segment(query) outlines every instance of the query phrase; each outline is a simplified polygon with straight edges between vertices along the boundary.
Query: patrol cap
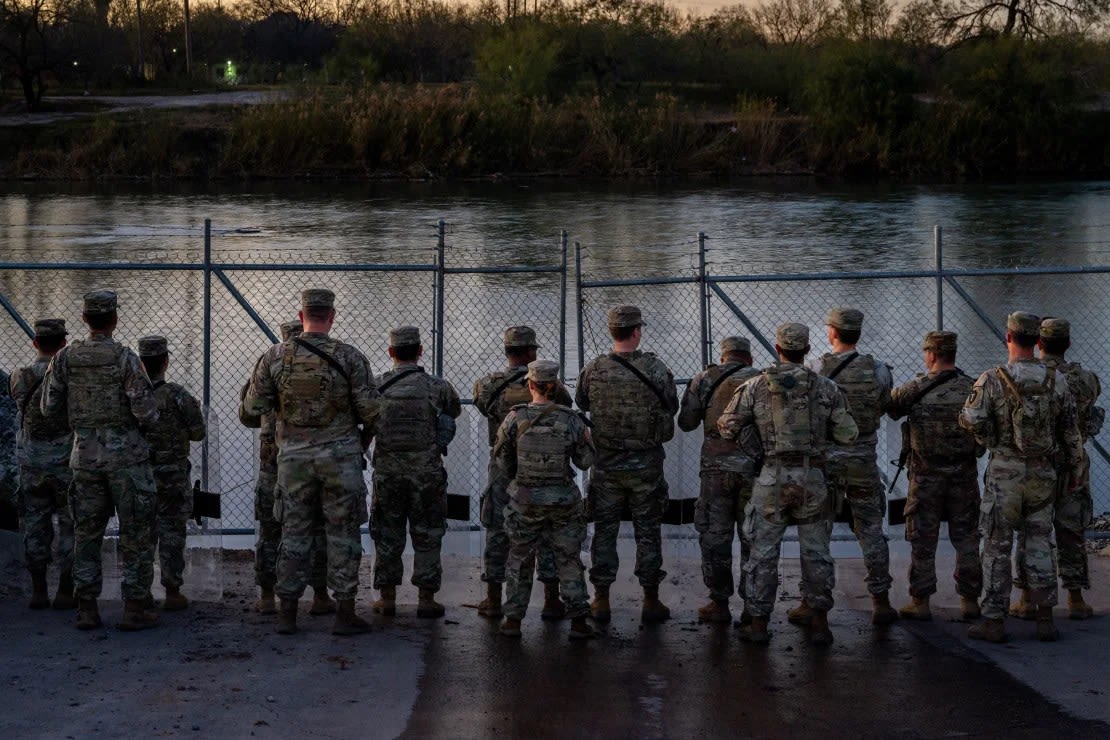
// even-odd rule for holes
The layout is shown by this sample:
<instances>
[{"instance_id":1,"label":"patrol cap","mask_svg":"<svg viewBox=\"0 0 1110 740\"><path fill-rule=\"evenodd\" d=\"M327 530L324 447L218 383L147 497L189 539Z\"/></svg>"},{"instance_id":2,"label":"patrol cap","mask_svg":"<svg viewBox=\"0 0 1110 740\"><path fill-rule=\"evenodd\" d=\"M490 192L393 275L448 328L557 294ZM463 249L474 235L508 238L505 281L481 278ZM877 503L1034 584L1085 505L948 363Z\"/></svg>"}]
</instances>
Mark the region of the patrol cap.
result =
<instances>
[{"instance_id":1,"label":"patrol cap","mask_svg":"<svg viewBox=\"0 0 1110 740\"><path fill-rule=\"evenodd\" d=\"M538 347L541 346L537 343L535 330L528 326L524 325L507 327L504 332L504 347Z\"/></svg>"},{"instance_id":2,"label":"patrol cap","mask_svg":"<svg viewBox=\"0 0 1110 740\"><path fill-rule=\"evenodd\" d=\"M736 353L750 353L751 349L750 340L744 337L736 336L730 336L722 339L719 344L721 354Z\"/></svg>"},{"instance_id":3,"label":"patrol cap","mask_svg":"<svg viewBox=\"0 0 1110 740\"><path fill-rule=\"evenodd\" d=\"M67 335L64 319L56 318L37 319L34 324L34 332L35 338L54 336L63 336Z\"/></svg>"},{"instance_id":4,"label":"patrol cap","mask_svg":"<svg viewBox=\"0 0 1110 740\"><path fill-rule=\"evenodd\" d=\"M313 288L304 290L301 295L302 308L334 308L335 296L333 291L327 289L317 288Z\"/></svg>"},{"instance_id":5,"label":"patrol cap","mask_svg":"<svg viewBox=\"0 0 1110 740\"><path fill-rule=\"evenodd\" d=\"M1007 330L1014 334L1029 337L1039 337L1041 321L1038 316L1030 313L1019 311L1015 311L1008 316L1006 326Z\"/></svg>"},{"instance_id":6,"label":"patrol cap","mask_svg":"<svg viewBox=\"0 0 1110 740\"><path fill-rule=\"evenodd\" d=\"M923 345L923 350L936 352L955 353L957 350L957 333L946 331L931 331L925 334Z\"/></svg>"},{"instance_id":7,"label":"patrol cap","mask_svg":"<svg viewBox=\"0 0 1110 740\"><path fill-rule=\"evenodd\" d=\"M849 331L861 331L864 317L863 313L857 309L844 307L835 307L830 310L825 323L829 326L839 329Z\"/></svg>"},{"instance_id":8,"label":"patrol cap","mask_svg":"<svg viewBox=\"0 0 1110 740\"><path fill-rule=\"evenodd\" d=\"M558 379L559 366L557 362L546 360L536 360L528 364L527 378L535 383L543 383L556 382Z\"/></svg>"},{"instance_id":9,"label":"patrol cap","mask_svg":"<svg viewBox=\"0 0 1110 740\"><path fill-rule=\"evenodd\" d=\"M400 326L389 331L389 346L395 348L399 347L414 346L421 344L419 329L413 326Z\"/></svg>"},{"instance_id":10,"label":"patrol cap","mask_svg":"<svg viewBox=\"0 0 1110 740\"><path fill-rule=\"evenodd\" d=\"M117 311L117 294L110 290L102 289L86 293L83 297L83 312L90 315L107 314Z\"/></svg>"},{"instance_id":11,"label":"patrol cap","mask_svg":"<svg viewBox=\"0 0 1110 740\"><path fill-rule=\"evenodd\" d=\"M809 344L809 330L806 325L799 323L785 323L776 328L776 342L781 349L796 351L803 350L807 348Z\"/></svg>"},{"instance_id":12,"label":"patrol cap","mask_svg":"<svg viewBox=\"0 0 1110 740\"><path fill-rule=\"evenodd\" d=\"M1066 319L1058 318L1046 318L1041 322L1039 332L1041 337L1048 338L1058 338L1065 339L1070 338L1070 323Z\"/></svg>"},{"instance_id":13,"label":"patrol cap","mask_svg":"<svg viewBox=\"0 0 1110 740\"><path fill-rule=\"evenodd\" d=\"M160 335L151 335L140 338L138 342L139 357L151 357L168 354L168 346L167 339Z\"/></svg>"},{"instance_id":14,"label":"patrol cap","mask_svg":"<svg viewBox=\"0 0 1110 740\"><path fill-rule=\"evenodd\" d=\"M619 305L611 308L608 313L608 327L613 328L634 327L644 325L640 308L633 305Z\"/></svg>"},{"instance_id":15,"label":"patrol cap","mask_svg":"<svg viewBox=\"0 0 1110 740\"><path fill-rule=\"evenodd\" d=\"M281 340L285 341L293 337L300 335L303 331L303 326L301 321L297 320L295 321L288 321L281 324L280 326Z\"/></svg>"}]
</instances>

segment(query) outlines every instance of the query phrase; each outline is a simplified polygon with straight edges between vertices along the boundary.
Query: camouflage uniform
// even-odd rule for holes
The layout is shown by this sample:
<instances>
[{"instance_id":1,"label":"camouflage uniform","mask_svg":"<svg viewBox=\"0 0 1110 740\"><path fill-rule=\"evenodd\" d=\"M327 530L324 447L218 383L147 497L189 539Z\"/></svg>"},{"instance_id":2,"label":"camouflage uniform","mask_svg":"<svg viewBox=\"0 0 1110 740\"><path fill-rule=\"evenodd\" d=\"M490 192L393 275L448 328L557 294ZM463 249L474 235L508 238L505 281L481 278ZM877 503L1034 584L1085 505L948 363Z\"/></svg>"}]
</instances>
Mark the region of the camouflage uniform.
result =
<instances>
[{"instance_id":1,"label":"camouflage uniform","mask_svg":"<svg viewBox=\"0 0 1110 740\"><path fill-rule=\"evenodd\" d=\"M798 364L782 361L740 387L717 422L720 433L724 439L739 439L746 429L755 426L765 455L762 471L756 479L744 526L751 545L751 557L742 565L742 590L751 616L766 619L773 610L778 584L778 565L782 536L789 525L797 525L802 569L802 593L810 607L823 614L833 607L834 565L829 551L830 531L827 523L831 507L826 487L825 456L830 442L848 446L859 434L845 396L836 384ZM784 324L777 330L777 342L785 350L799 351L808 346L808 328L799 324Z\"/></svg>"},{"instance_id":2,"label":"camouflage uniform","mask_svg":"<svg viewBox=\"0 0 1110 740\"><path fill-rule=\"evenodd\" d=\"M575 400L579 408L590 413L593 424L593 437L597 450L596 461L590 472L588 501L595 527L591 550L590 580L596 586L607 588L616 578L619 565L617 542L623 508L627 504L631 514L636 543L635 574L643 588L656 588L666 575L662 568L661 523L669 496L663 468L665 454L663 443L673 438L675 414L679 406L673 375L667 366L655 354L637 351L599 356L585 366L578 377ZM622 306L610 311L610 327L642 325L639 308ZM662 396L663 401L634 374L617 360L618 356L636 367Z\"/></svg>"},{"instance_id":3,"label":"camouflage uniform","mask_svg":"<svg viewBox=\"0 0 1110 740\"><path fill-rule=\"evenodd\" d=\"M152 536L157 508L156 488L150 465L150 449L140 430L153 426L159 415L149 379L136 353L112 339L110 332L90 331L89 339L74 341L55 355L47 371L40 409L46 417L66 413L75 436L69 461L74 476L70 503L76 529L73 572L76 594L80 600L96 600L102 589L101 550L105 529L114 511L118 517L123 599L132 602L149 602L153 571L154 544ZM116 295L109 291L95 291L84 296L86 315L108 314L116 311Z\"/></svg>"},{"instance_id":4,"label":"camouflage uniform","mask_svg":"<svg viewBox=\"0 0 1110 740\"><path fill-rule=\"evenodd\" d=\"M157 511L154 537L158 550L162 585L169 590L178 590L182 585L185 565L186 525L192 513L192 494L190 480L191 465L189 460L190 442L204 440L205 424L199 402L181 385L165 381L162 374L150 375L159 414L158 421L145 430L145 436L151 448L151 465L157 489ZM169 355L165 337L153 335L139 339L139 357L165 357Z\"/></svg>"},{"instance_id":5,"label":"camouflage uniform","mask_svg":"<svg viewBox=\"0 0 1110 740\"><path fill-rule=\"evenodd\" d=\"M370 528L376 551L373 580L375 590L400 585L403 579L402 555L405 547L407 522L414 551L412 584L425 591L438 592L442 579L440 548L446 529L446 473L441 457L445 452L437 439L437 426L442 415L454 420L461 414L461 403L456 391L448 382L428 374L416 362L398 362L381 376L382 394L382 410L374 431L375 440L372 502ZM390 346L394 348L420 345L419 332L415 327L401 327L390 332Z\"/></svg>"},{"instance_id":6,"label":"camouflage uniform","mask_svg":"<svg viewBox=\"0 0 1110 740\"><path fill-rule=\"evenodd\" d=\"M974 434L977 441L990 451L981 506L980 527L984 541L983 558L985 594L982 613L989 620L1004 620L1012 587L1011 556L1014 530L1024 530L1026 537L1025 564L1030 597L1034 605L1050 607L1057 603L1057 568L1052 526L1057 487L1078 472L1082 459L1082 440L1078 428L1074 401L1067 387L1066 377L1034 359L1020 359L984 372L977 380L960 416L960 425ZM1007 321L1010 332L1037 335L1040 320L1030 314L1013 313ZM1021 395L1020 406L1015 399L1007 375Z\"/></svg>"},{"instance_id":7,"label":"camouflage uniform","mask_svg":"<svg viewBox=\"0 0 1110 740\"><path fill-rule=\"evenodd\" d=\"M909 571L909 594L914 597L928 597L937 592L935 557L942 519L947 519L950 539L957 553L954 575L958 595L977 602L982 590L982 566L979 554L979 500L977 457L981 452L972 436L959 426L959 413L971 390L973 380L958 369L922 374L892 391L888 415L895 420L908 416L909 441L908 474L909 487L906 508L905 538L911 543L911 563ZM956 353L956 335L949 332L930 332L926 337L924 349Z\"/></svg>"},{"instance_id":8,"label":"camouflage uniform","mask_svg":"<svg viewBox=\"0 0 1110 740\"><path fill-rule=\"evenodd\" d=\"M744 513L751 496L756 460L734 441L722 439L717 427L717 420L739 387L750 378L759 375L759 371L739 361L728 361L718 365L712 365L691 380L683 396L677 420L681 430L691 431L702 425L704 434L700 463L700 492L695 511L695 527L699 534L703 580L714 601L728 601L734 591L734 578L732 568L732 547L734 536L740 534L742 559L746 561L750 554L750 544L743 536ZM729 337L721 341L722 356L730 352L750 352L750 341L739 337Z\"/></svg>"},{"instance_id":9,"label":"camouflage uniform","mask_svg":"<svg viewBox=\"0 0 1110 740\"><path fill-rule=\"evenodd\" d=\"M257 363L244 402L245 411L252 416L276 415L277 469L274 516L282 525L275 592L285 604L299 600L308 584L314 532L322 515L325 523L328 585L339 602L353 602L358 591L358 572L362 554L360 526L367 521L365 483L363 479L363 451L358 425L373 425L380 407L373 374L365 356L352 346L319 332L306 332L270 348ZM302 293L303 310L334 307L334 295L330 290L310 289ZM303 342L331 358L339 368L299 343Z\"/></svg>"},{"instance_id":10,"label":"camouflage uniform","mask_svg":"<svg viewBox=\"0 0 1110 740\"><path fill-rule=\"evenodd\" d=\"M506 614L507 619L522 620L526 612L532 589L532 562L542 542L554 553L567 615L573 619L587 616L589 609L580 553L586 534L585 513L570 463L581 469L588 469L594 460L584 421L567 407L552 403L515 405L499 429L494 450L498 463L512 479L508 491L511 500L505 513L505 526L510 537ZM536 360L528 366L529 378L537 382L557 382L558 364Z\"/></svg>"},{"instance_id":11,"label":"camouflage uniform","mask_svg":"<svg viewBox=\"0 0 1110 740\"><path fill-rule=\"evenodd\" d=\"M16 440L18 427L17 406L9 392L9 387L11 380L6 372L0 369L0 510L6 509L11 513L7 516L23 516L21 499L19 495L18 466L16 455Z\"/></svg>"}]
</instances>

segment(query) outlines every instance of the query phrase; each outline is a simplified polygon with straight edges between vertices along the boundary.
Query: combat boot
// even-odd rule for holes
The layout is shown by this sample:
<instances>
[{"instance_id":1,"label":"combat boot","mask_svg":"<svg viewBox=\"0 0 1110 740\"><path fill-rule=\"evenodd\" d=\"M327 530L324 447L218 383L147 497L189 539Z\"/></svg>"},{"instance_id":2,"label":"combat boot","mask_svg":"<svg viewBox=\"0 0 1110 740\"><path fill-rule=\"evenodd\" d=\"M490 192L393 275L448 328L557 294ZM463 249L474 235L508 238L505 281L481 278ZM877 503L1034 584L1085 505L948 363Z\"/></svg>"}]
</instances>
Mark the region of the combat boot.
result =
<instances>
[{"instance_id":1,"label":"combat boot","mask_svg":"<svg viewBox=\"0 0 1110 740\"><path fill-rule=\"evenodd\" d=\"M744 605L739 619L735 622L734 626L738 628L751 624L752 620L752 616L746 604Z\"/></svg>"},{"instance_id":2,"label":"combat boot","mask_svg":"<svg viewBox=\"0 0 1110 740\"><path fill-rule=\"evenodd\" d=\"M45 569L31 571L32 589L32 595L28 605L31 610L41 610L49 608L50 604L46 573Z\"/></svg>"},{"instance_id":3,"label":"combat boot","mask_svg":"<svg viewBox=\"0 0 1110 740\"><path fill-rule=\"evenodd\" d=\"M396 586L386 586L381 588L379 592L380 598L373 603L372 608L375 613L390 617L395 616L396 612Z\"/></svg>"},{"instance_id":4,"label":"combat boot","mask_svg":"<svg viewBox=\"0 0 1110 740\"><path fill-rule=\"evenodd\" d=\"M509 637L513 637L517 638L521 637L521 619L506 618L502 623L499 630L500 634Z\"/></svg>"},{"instance_id":5,"label":"combat boot","mask_svg":"<svg viewBox=\"0 0 1110 740\"><path fill-rule=\"evenodd\" d=\"M78 613L76 623L77 629L86 631L100 628L102 624L98 609L98 604L96 599L87 599L81 598L78 603Z\"/></svg>"},{"instance_id":6,"label":"combat boot","mask_svg":"<svg viewBox=\"0 0 1110 740\"><path fill-rule=\"evenodd\" d=\"M871 621L873 625L880 626L888 625L896 621L899 617L899 612L892 607L889 601L889 596L888 592L872 595L873 607L873 612Z\"/></svg>"},{"instance_id":7,"label":"combat boot","mask_svg":"<svg viewBox=\"0 0 1110 740\"><path fill-rule=\"evenodd\" d=\"M1037 607L1036 624L1036 636L1039 641L1052 642L1059 640L1059 631L1054 624L1052 610L1051 606L1043 605Z\"/></svg>"},{"instance_id":8,"label":"combat boot","mask_svg":"<svg viewBox=\"0 0 1110 740\"><path fill-rule=\"evenodd\" d=\"M548 621L559 621L566 617L566 608L560 597L559 583L544 583L545 595L545 601L541 615L541 619Z\"/></svg>"},{"instance_id":9,"label":"combat boot","mask_svg":"<svg viewBox=\"0 0 1110 740\"><path fill-rule=\"evenodd\" d=\"M996 643L1005 643L1010 638L1005 631L1003 619L996 619L988 618L970 627L968 631L968 637L972 639L981 640Z\"/></svg>"},{"instance_id":10,"label":"combat boot","mask_svg":"<svg viewBox=\"0 0 1110 740\"><path fill-rule=\"evenodd\" d=\"M907 619L921 621L932 621L932 615L928 596L920 597L914 596L911 603L899 609L898 612L901 617Z\"/></svg>"},{"instance_id":11,"label":"combat boot","mask_svg":"<svg viewBox=\"0 0 1110 740\"><path fill-rule=\"evenodd\" d=\"M965 620L974 620L981 617L981 610L978 601L975 599L961 596L960 602L961 604L961 618Z\"/></svg>"},{"instance_id":12,"label":"combat boot","mask_svg":"<svg viewBox=\"0 0 1110 740\"><path fill-rule=\"evenodd\" d=\"M610 622L611 618L611 612L609 600L609 593L610 589L608 585L597 585L595 588L595 597L591 603L590 608L592 618L599 623L605 624Z\"/></svg>"},{"instance_id":13,"label":"combat boot","mask_svg":"<svg viewBox=\"0 0 1110 740\"><path fill-rule=\"evenodd\" d=\"M260 614L265 615L272 615L277 614L277 609L274 592L271 588L261 587L260 596L255 606L256 611Z\"/></svg>"},{"instance_id":14,"label":"combat boot","mask_svg":"<svg viewBox=\"0 0 1110 740\"><path fill-rule=\"evenodd\" d=\"M644 594L641 617L643 622L648 623L661 622L670 618L670 610L660 600L658 594L658 586L654 587L647 587L643 588Z\"/></svg>"},{"instance_id":15,"label":"combat boot","mask_svg":"<svg viewBox=\"0 0 1110 740\"><path fill-rule=\"evenodd\" d=\"M336 606L336 615L332 634L342 636L363 634L371 631L371 625L354 612L354 599L344 599L334 602Z\"/></svg>"},{"instance_id":16,"label":"combat boot","mask_svg":"<svg viewBox=\"0 0 1110 740\"><path fill-rule=\"evenodd\" d=\"M768 617L763 617L753 616L750 623L740 627L739 632L739 639L746 642L763 645L767 644L770 639L770 635L768 631Z\"/></svg>"},{"instance_id":17,"label":"combat boot","mask_svg":"<svg viewBox=\"0 0 1110 740\"><path fill-rule=\"evenodd\" d=\"M76 608L77 601L74 595L74 584L71 571L67 570L61 572L58 586L56 594L51 607L56 610L67 610Z\"/></svg>"},{"instance_id":18,"label":"combat boot","mask_svg":"<svg viewBox=\"0 0 1110 740\"><path fill-rule=\"evenodd\" d=\"M1018 603L1010 605L1009 615L1016 618L1028 621L1036 619L1037 610L1036 605L1031 601L1029 589L1022 589Z\"/></svg>"},{"instance_id":19,"label":"combat boot","mask_svg":"<svg viewBox=\"0 0 1110 740\"><path fill-rule=\"evenodd\" d=\"M487 596L478 606L478 615L482 617L493 618L499 618L503 615L502 606L502 584L498 583L490 582L487 585Z\"/></svg>"},{"instance_id":20,"label":"combat boot","mask_svg":"<svg viewBox=\"0 0 1110 740\"><path fill-rule=\"evenodd\" d=\"M829 627L827 619L827 612L823 610L815 610L809 626L810 632L809 637L810 643L816 646L828 646L832 644L834 640L833 635Z\"/></svg>"},{"instance_id":21,"label":"combat boot","mask_svg":"<svg viewBox=\"0 0 1110 740\"><path fill-rule=\"evenodd\" d=\"M787 615L789 623L800 626L808 626L813 618L814 611L808 604L804 595L799 606L789 610Z\"/></svg>"},{"instance_id":22,"label":"combat boot","mask_svg":"<svg viewBox=\"0 0 1110 740\"><path fill-rule=\"evenodd\" d=\"M328 593L326 587L317 588L313 586L313 600L308 613L312 616L318 616L336 613L337 608L336 601L331 598Z\"/></svg>"},{"instance_id":23,"label":"combat boot","mask_svg":"<svg viewBox=\"0 0 1110 740\"><path fill-rule=\"evenodd\" d=\"M125 601L123 619L117 626L121 631L139 631L155 627L159 624L158 612L146 608L142 599L133 600L129 599Z\"/></svg>"},{"instance_id":24,"label":"combat boot","mask_svg":"<svg viewBox=\"0 0 1110 740\"><path fill-rule=\"evenodd\" d=\"M177 611L186 609L189 605L189 601L180 591L179 587L172 587L166 586L166 594L162 606L163 611Z\"/></svg>"},{"instance_id":25,"label":"combat boot","mask_svg":"<svg viewBox=\"0 0 1110 740\"><path fill-rule=\"evenodd\" d=\"M587 623L586 616L572 618L569 636L570 640L582 640L596 637L596 631Z\"/></svg>"},{"instance_id":26,"label":"combat boot","mask_svg":"<svg viewBox=\"0 0 1110 740\"><path fill-rule=\"evenodd\" d=\"M429 589L420 589L417 612L418 618L437 618L445 616L445 610L444 606L434 600L435 592Z\"/></svg>"},{"instance_id":27,"label":"combat boot","mask_svg":"<svg viewBox=\"0 0 1110 740\"><path fill-rule=\"evenodd\" d=\"M1082 591L1082 589L1069 589L1068 596L1069 618L1075 620L1082 620L1087 619L1093 616L1094 612L1093 608L1085 602Z\"/></svg>"},{"instance_id":28,"label":"combat boot","mask_svg":"<svg viewBox=\"0 0 1110 740\"><path fill-rule=\"evenodd\" d=\"M711 599L706 605L698 609L698 613L699 621L706 623L729 623L732 619L731 613L728 604L728 600Z\"/></svg>"},{"instance_id":29,"label":"combat boot","mask_svg":"<svg viewBox=\"0 0 1110 740\"><path fill-rule=\"evenodd\" d=\"M294 634L298 631L297 624L297 617L298 601L294 599L281 598L276 630L277 634L290 635Z\"/></svg>"}]
</instances>

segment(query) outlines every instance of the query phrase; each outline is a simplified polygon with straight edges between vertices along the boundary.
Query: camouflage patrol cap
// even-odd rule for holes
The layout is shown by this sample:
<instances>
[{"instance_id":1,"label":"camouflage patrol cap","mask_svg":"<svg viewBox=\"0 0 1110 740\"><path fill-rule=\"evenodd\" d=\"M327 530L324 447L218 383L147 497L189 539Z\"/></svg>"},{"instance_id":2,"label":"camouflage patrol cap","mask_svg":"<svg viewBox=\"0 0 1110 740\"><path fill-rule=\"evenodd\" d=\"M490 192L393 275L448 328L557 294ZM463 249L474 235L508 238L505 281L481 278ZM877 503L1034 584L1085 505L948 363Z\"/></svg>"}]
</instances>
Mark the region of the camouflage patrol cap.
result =
<instances>
[{"instance_id":1,"label":"camouflage patrol cap","mask_svg":"<svg viewBox=\"0 0 1110 740\"><path fill-rule=\"evenodd\" d=\"M65 323L65 319L55 318L48 318L36 320L34 326L34 332L35 338L54 336L63 336L67 334Z\"/></svg>"},{"instance_id":2,"label":"camouflage patrol cap","mask_svg":"<svg viewBox=\"0 0 1110 740\"><path fill-rule=\"evenodd\" d=\"M957 334L953 332L943 331L930 331L925 335L923 343L923 350L937 352L953 353L957 351Z\"/></svg>"},{"instance_id":3,"label":"camouflage patrol cap","mask_svg":"<svg viewBox=\"0 0 1110 740\"><path fill-rule=\"evenodd\" d=\"M326 289L315 288L304 290L301 295L302 308L334 308L335 295L333 291Z\"/></svg>"},{"instance_id":4,"label":"camouflage patrol cap","mask_svg":"<svg viewBox=\"0 0 1110 740\"><path fill-rule=\"evenodd\" d=\"M805 350L809 345L809 330L806 325L799 323L785 323L776 328L776 342L781 349L793 351Z\"/></svg>"},{"instance_id":5,"label":"camouflage patrol cap","mask_svg":"<svg viewBox=\"0 0 1110 740\"><path fill-rule=\"evenodd\" d=\"M168 354L168 346L167 339L160 335L149 335L139 339L138 343L139 357L151 357Z\"/></svg>"},{"instance_id":6,"label":"camouflage patrol cap","mask_svg":"<svg viewBox=\"0 0 1110 740\"><path fill-rule=\"evenodd\" d=\"M534 329L525 325L507 327L504 332L504 347L539 347Z\"/></svg>"},{"instance_id":7,"label":"camouflage patrol cap","mask_svg":"<svg viewBox=\"0 0 1110 740\"><path fill-rule=\"evenodd\" d=\"M413 346L421 344L419 329L413 326L400 326L389 331L389 345L394 348L401 347Z\"/></svg>"},{"instance_id":8,"label":"camouflage patrol cap","mask_svg":"<svg viewBox=\"0 0 1110 740\"><path fill-rule=\"evenodd\" d=\"M864 317L863 313L857 309L844 307L834 307L830 311L826 320L826 325L839 329L847 331L861 331Z\"/></svg>"},{"instance_id":9,"label":"camouflage patrol cap","mask_svg":"<svg viewBox=\"0 0 1110 740\"><path fill-rule=\"evenodd\" d=\"M107 314L117 311L117 294L110 290L102 289L86 293L83 297L83 312L90 315Z\"/></svg>"},{"instance_id":10,"label":"camouflage patrol cap","mask_svg":"<svg viewBox=\"0 0 1110 740\"><path fill-rule=\"evenodd\" d=\"M750 353L751 349L750 340L744 337L736 336L730 336L722 339L719 344L720 351L722 355L730 353Z\"/></svg>"},{"instance_id":11,"label":"camouflage patrol cap","mask_svg":"<svg viewBox=\"0 0 1110 740\"><path fill-rule=\"evenodd\" d=\"M291 338L300 335L303 331L303 326L301 321L298 320L281 323L280 330L282 341L286 341Z\"/></svg>"},{"instance_id":12,"label":"camouflage patrol cap","mask_svg":"<svg viewBox=\"0 0 1110 740\"><path fill-rule=\"evenodd\" d=\"M1070 323L1065 318L1046 318L1041 322L1039 332L1041 337L1048 338L1058 338L1065 339L1070 338Z\"/></svg>"},{"instance_id":13,"label":"camouflage patrol cap","mask_svg":"<svg viewBox=\"0 0 1110 740\"><path fill-rule=\"evenodd\" d=\"M556 382L558 379L559 366L557 362L546 360L536 360L529 363L527 375L528 379L537 383L543 383Z\"/></svg>"},{"instance_id":14,"label":"camouflage patrol cap","mask_svg":"<svg viewBox=\"0 0 1110 740\"><path fill-rule=\"evenodd\" d=\"M1040 333L1040 327L1041 321L1038 316L1030 313L1019 311L1015 311L1008 316L1006 325L1007 331L1017 335L1029 337L1038 337Z\"/></svg>"},{"instance_id":15,"label":"camouflage patrol cap","mask_svg":"<svg viewBox=\"0 0 1110 740\"><path fill-rule=\"evenodd\" d=\"M633 305L619 305L611 308L608 313L608 326L611 328L634 327L644 325L640 308Z\"/></svg>"}]
</instances>

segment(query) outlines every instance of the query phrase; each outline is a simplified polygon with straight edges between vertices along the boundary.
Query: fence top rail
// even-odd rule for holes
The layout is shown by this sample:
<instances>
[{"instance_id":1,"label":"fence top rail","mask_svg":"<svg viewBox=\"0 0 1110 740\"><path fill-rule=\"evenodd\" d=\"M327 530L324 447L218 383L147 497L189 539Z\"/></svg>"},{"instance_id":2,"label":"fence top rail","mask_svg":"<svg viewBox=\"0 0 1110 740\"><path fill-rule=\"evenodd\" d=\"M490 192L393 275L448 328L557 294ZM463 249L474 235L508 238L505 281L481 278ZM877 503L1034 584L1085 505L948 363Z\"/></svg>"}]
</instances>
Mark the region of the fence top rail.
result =
<instances>
[{"instance_id":1,"label":"fence top rail","mask_svg":"<svg viewBox=\"0 0 1110 740\"><path fill-rule=\"evenodd\" d=\"M621 287L626 286L643 286L690 283L697 283L701 279L697 276L685 276L683 277L640 278L628 279L600 280L581 281L581 288Z\"/></svg>"},{"instance_id":2,"label":"fence top rail","mask_svg":"<svg viewBox=\"0 0 1110 740\"><path fill-rule=\"evenodd\" d=\"M525 266L497 266L475 267L445 267L443 271L447 274L501 274L522 273L526 274L539 273L559 273L563 271L563 267L559 265Z\"/></svg>"},{"instance_id":3,"label":"fence top rail","mask_svg":"<svg viewBox=\"0 0 1110 740\"><path fill-rule=\"evenodd\" d=\"M195 262L168 263L164 262L0 262L0 270L55 270L148 271L202 271L208 269L230 271L250 271L381 272L399 271L404 272L434 272L438 267L431 263L396 264L386 263L339 263L331 264L309 263L225 263L213 261L208 263Z\"/></svg>"},{"instance_id":4,"label":"fence top rail","mask_svg":"<svg viewBox=\"0 0 1110 740\"><path fill-rule=\"evenodd\" d=\"M1110 273L1110 265L1090 266L1050 266L982 268L953 268L888 271L856 271L793 273L756 273L744 275L706 275L706 281L720 283L784 282L841 280L850 279L893 279L978 277L993 276L1103 274Z\"/></svg>"}]
</instances>

